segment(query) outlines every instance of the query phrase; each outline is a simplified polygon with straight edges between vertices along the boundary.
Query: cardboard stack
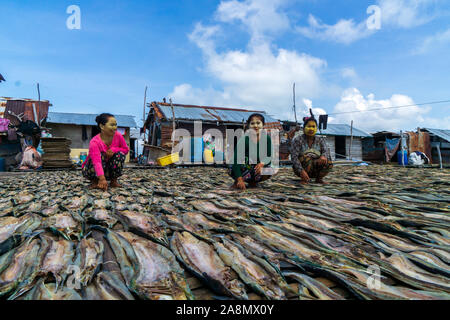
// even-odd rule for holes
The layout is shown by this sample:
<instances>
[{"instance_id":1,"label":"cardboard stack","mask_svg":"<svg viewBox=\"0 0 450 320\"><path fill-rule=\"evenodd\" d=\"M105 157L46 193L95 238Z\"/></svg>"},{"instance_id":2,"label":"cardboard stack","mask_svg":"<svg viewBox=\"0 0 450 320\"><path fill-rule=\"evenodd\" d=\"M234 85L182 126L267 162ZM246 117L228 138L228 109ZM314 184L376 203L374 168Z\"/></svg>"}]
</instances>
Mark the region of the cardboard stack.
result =
<instances>
[{"instance_id":1,"label":"cardboard stack","mask_svg":"<svg viewBox=\"0 0 450 320\"><path fill-rule=\"evenodd\" d=\"M44 163L43 166L45 168L70 168L74 165L70 159L70 148L71 140L66 138L41 138L42 146L44 153L42 158Z\"/></svg>"}]
</instances>

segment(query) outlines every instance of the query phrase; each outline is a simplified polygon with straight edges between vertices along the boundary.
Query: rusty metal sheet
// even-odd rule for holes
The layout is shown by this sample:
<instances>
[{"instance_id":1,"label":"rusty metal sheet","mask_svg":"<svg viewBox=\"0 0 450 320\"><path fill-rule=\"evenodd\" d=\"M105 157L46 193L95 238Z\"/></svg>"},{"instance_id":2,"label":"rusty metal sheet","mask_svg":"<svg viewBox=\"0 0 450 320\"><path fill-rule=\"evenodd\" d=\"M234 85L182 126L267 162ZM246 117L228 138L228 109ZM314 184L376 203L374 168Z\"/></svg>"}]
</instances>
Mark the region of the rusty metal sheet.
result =
<instances>
[{"instance_id":1,"label":"rusty metal sheet","mask_svg":"<svg viewBox=\"0 0 450 320\"><path fill-rule=\"evenodd\" d=\"M420 131L419 133L413 132L407 132L407 133L409 137L409 153L411 153L415 151L419 151L425 154L430 160L432 162L431 146L430 137L429 133Z\"/></svg>"},{"instance_id":2,"label":"rusty metal sheet","mask_svg":"<svg viewBox=\"0 0 450 320\"><path fill-rule=\"evenodd\" d=\"M24 120L30 120L36 123L33 110L33 103L35 104L37 116L39 121L41 121L48 116L48 111L50 104L48 101L43 101L39 102L34 100L7 100L6 105L4 117L10 120L14 125L18 125L19 122L17 118L8 114L8 111L11 111L18 115L24 112Z\"/></svg>"}]
</instances>

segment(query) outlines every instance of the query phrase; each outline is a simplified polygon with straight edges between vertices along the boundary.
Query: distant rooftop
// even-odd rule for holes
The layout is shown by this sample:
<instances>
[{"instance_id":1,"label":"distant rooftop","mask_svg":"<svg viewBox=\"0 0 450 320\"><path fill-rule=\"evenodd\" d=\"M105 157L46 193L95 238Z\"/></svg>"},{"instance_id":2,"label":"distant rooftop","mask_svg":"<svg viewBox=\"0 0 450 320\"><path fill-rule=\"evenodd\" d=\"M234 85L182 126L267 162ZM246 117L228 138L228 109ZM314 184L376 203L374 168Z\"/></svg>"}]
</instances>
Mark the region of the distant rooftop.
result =
<instances>
[{"instance_id":1,"label":"distant rooftop","mask_svg":"<svg viewBox=\"0 0 450 320\"><path fill-rule=\"evenodd\" d=\"M443 129L439 129L423 128L424 129L437 136L447 141L448 142L450 142L450 130Z\"/></svg>"},{"instance_id":2,"label":"distant rooftop","mask_svg":"<svg viewBox=\"0 0 450 320\"><path fill-rule=\"evenodd\" d=\"M266 123L279 123L279 121L262 111L231 108L204 106L173 104L173 116L171 106L169 103L159 102L153 102L151 106L158 109L160 116L168 120L172 120L175 116L175 120L188 120L211 121L230 122L239 123L246 122L249 116L254 113L259 113L263 115Z\"/></svg>"},{"instance_id":3,"label":"distant rooftop","mask_svg":"<svg viewBox=\"0 0 450 320\"><path fill-rule=\"evenodd\" d=\"M346 124L332 124L328 123L327 128L327 130L322 130L321 133L322 135L343 136L351 136L351 126ZM361 130L357 129L353 126L353 136L358 137L371 137L371 135Z\"/></svg>"},{"instance_id":4,"label":"distant rooftop","mask_svg":"<svg viewBox=\"0 0 450 320\"><path fill-rule=\"evenodd\" d=\"M68 124L81 125L86 125L95 126L98 124L94 121L99 114L89 114L67 113L49 112L47 120L48 123ZM129 115L114 115L117 121L118 127L134 128L137 127L136 123L133 116Z\"/></svg>"}]
</instances>

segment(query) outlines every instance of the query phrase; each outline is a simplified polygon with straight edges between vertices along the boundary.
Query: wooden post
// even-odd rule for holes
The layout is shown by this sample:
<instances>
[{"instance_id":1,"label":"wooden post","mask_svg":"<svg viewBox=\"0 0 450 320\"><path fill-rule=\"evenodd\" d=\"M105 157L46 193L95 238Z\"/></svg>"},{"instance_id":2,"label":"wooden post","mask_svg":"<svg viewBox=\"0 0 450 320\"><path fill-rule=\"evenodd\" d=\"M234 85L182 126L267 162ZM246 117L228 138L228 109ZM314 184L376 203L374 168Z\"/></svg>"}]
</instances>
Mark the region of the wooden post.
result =
<instances>
[{"instance_id":1,"label":"wooden post","mask_svg":"<svg viewBox=\"0 0 450 320\"><path fill-rule=\"evenodd\" d=\"M440 163L440 169L443 169L442 158L441 153L440 146L439 144L435 147L437 147L438 154Z\"/></svg>"},{"instance_id":2,"label":"wooden post","mask_svg":"<svg viewBox=\"0 0 450 320\"><path fill-rule=\"evenodd\" d=\"M172 114L173 118L172 116L172 138L171 136L172 140L172 148L174 148L174 134L176 129L175 120L174 108L173 107L172 99L170 97L170 102Z\"/></svg>"},{"instance_id":3,"label":"wooden post","mask_svg":"<svg viewBox=\"0 0 450 320\"><path fill-rule=\"evenodd\" d=\"M145 123L146 121L145 116L146 100L147 91L148 87L146 85L145 89L144 98L143 115L143 123L144 131L144 135L143 139L145 143L146 140L146 132Z\"/></svg>"},{"instance_id":4,"label":"wooden post","mask_svg":"<svg viewBox=\"0 0 450 320\"><path fill-rule=\"evenodd\" d=\"M351 122L351 137L350 142L349 153L348 157L351 162L351 152L352 148L353 134L353 119Z\"/></svg>"},{"instance_id":5,"label":"wooden post","mask_svg":"<svg viewBox=\"0 0 450 320\"><path fill-rule=\"evenodd\" d=\"M40 95L40 88L39 83L37 83L38 97L38 102L39 114L41 111ZM36 119L36 123L40 126L40 120L38 119ZM35 110L35 114L36 116L36 112Z\"/></svg>"},{"instance_id":6,"label":"wooden post","mask_svg":"<svg viewBox=\"0 0 450 320\"><path fill-rule=\"evenodd\" d=\"M400 147L401 153L401 162L403 167L405 166L404 159L404 155L403 140L403 133L401 129L400 133L401 137L400 144L401 142L401 149Z\"/></svg>"}]
</instances>

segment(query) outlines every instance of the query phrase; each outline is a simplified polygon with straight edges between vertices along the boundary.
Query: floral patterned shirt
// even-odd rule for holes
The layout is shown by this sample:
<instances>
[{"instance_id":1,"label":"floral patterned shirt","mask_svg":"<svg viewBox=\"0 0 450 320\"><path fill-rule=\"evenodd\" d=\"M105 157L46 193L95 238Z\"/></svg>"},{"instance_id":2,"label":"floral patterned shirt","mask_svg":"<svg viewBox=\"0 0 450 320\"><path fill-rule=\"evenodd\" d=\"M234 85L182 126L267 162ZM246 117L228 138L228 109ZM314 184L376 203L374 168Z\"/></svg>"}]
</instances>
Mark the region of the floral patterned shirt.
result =
<instances>
[{"instance_id":1,"label":"floral patterned shirt","mask_svg":"<svg viewBox=\"0 0 450 320\"><path fill-rule=\"evenodd\" d=\"M329 149L323 137L314 136L314 140L310 148L308 144L306 135L302 134L294 138L291 143L291 158L293 163L293 167L295 172L300 173L303 169L302 165L299 158L304 155L309 157L313 159L317 159L323 156L331 163L331 157Z\"/></svg>"}]
</instances>

